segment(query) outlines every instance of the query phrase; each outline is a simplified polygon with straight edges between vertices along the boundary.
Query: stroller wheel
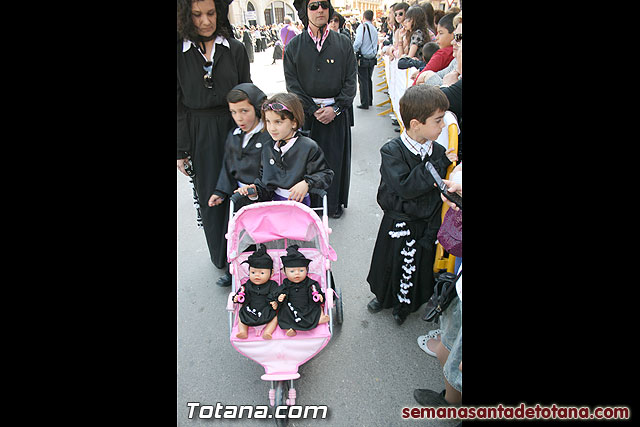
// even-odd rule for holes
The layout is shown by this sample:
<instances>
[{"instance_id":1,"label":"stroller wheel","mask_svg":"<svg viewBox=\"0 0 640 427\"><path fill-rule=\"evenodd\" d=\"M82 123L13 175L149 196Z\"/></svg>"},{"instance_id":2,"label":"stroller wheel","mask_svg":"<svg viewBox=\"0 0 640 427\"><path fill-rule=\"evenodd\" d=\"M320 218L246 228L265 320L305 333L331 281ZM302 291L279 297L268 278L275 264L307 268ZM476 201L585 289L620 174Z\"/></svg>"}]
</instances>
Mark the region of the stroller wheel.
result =
<instances>
[{"instance_id":1,"label":"stroller wheel","mask_svg":"<svg viewBox=\"0 0 640 427\"><path fill-rule=\"evenodd\" d=\"M341 325L343 322L343 307L342 294L341 289L337 289L338 298L335 305L336 314L335 318L338 325Z\"/></svg>"},{"instance_id":2,"label":"stroller wheel","mask_svg":"<svg viewBox=\"0 0 640 427\"><path fill-rule=\"evenodd\" d=\"M274 417L277 427L286 427L288 422L288 418L277 418L276 415L282 416L287 414L287 410L283 409L279 411L278 410L279 407L286 406L286 402L288 394L288 381L278 381L276 385L275 392L275 396Z\"/></svg>"}]
</instances>

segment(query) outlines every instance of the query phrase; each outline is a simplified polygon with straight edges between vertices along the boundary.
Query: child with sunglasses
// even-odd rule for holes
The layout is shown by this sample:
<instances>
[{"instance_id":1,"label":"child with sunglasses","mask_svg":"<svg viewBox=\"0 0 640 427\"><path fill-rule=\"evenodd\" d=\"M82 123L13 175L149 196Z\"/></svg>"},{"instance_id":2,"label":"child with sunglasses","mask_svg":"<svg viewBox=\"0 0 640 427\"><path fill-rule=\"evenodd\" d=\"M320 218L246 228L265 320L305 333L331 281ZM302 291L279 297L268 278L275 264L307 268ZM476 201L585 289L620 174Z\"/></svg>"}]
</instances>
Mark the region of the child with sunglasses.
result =
<instances>
[{"instance_id":1,"label":"child with sunglasses","mask_svg":"<svg viewBox=\"0 0 640 427\"><path fill-rule=\"evenodd\" d=\"M279 93L266 100L262 106L262 119L271 139L263 148L262 153L260 174L253 184L240 187L235 192L248 196L250 200L264 201L277 200L294 200L310 206L310 198L308 193L311 188L317 188L325 190L330 186L335 173L329 168L322 150L315 141L305 135L299 130L304 122L304 110L301 102L295 94L285 93ZM258 194L248 195L249 188L253 188Z\"/></svg>"}]
</instances>

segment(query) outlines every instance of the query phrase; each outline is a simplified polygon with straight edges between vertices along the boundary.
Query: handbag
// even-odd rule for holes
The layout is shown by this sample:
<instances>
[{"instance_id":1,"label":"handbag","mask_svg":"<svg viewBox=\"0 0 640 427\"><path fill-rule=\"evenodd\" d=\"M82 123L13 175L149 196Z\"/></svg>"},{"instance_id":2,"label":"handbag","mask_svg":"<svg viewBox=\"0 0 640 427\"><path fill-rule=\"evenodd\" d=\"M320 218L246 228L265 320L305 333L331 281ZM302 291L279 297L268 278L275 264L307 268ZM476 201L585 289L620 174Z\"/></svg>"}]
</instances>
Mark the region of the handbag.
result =
<instances>
[{"instance_id":1,"label":"handbag","mask_svg":"<svg viewBox=\"0 0 640 427\"><path fill-rule=\"evenodd\" d=\"M438 241L448 253L457 257L462 257L462 211L458 210L448 209L446 213L441 226L438 232L437 237Z\"/></svg>"},{"instance_id":2,"label":"handbag","mask_svg":"<svg viewBox=\"0 0 640 427\"><path fill-rule=\"evenodd\" d=\"M427 303L425 313L421 319L428 322L437 322L442 313L450 304L457 294L456 289L456 283L462 272L461 268L457 276L449 272L440 272L437 276L433 294Z\"/></svg>"}]
</instances>

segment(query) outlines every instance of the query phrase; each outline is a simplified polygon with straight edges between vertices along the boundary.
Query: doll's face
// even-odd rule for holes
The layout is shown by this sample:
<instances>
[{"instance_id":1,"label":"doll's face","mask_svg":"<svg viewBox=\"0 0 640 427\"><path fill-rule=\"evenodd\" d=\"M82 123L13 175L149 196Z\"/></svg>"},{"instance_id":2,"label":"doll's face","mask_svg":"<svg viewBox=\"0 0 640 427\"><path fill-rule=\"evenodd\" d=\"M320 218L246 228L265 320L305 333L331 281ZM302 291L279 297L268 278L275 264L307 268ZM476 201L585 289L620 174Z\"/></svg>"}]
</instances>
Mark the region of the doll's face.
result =
<instances>
[{"instance_id":1,"label":"doll's face","mask_svg":"<svg viewBox=\"0 0 640 427\"><path fill-rule=\"evenodd\" d=\"M251 282L257 285L260 285L265 283L269 280L271 276L272 270L267 268L259 268L249 267L249 273Z\"/></svg>"},{"instance_id":2,"label":"doll's face","mask_svg":"<svg viewBox=\"0 0 640 427\"><path fill-rule=\"evenodd\" d=\"M294 283L298 283L304 280L307 276L307 267L286 267L284 268L287 279Z\"/></svg>"}]
</instances>

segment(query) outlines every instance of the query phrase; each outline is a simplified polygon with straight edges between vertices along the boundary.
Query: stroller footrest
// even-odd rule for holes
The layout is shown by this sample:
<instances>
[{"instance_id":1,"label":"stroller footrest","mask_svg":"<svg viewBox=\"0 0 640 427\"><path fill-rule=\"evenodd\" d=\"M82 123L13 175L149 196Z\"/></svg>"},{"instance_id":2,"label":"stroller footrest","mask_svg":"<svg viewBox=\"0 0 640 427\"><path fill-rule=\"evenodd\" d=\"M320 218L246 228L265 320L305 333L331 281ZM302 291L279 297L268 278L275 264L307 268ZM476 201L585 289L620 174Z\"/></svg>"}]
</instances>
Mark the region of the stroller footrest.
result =
<instances>
[{"instance_id":1,"label":"stroller footrest","mask_svg":"<svg viewBox=\"0 0 640 427\"><path fill-rule=\"evenodd\" d=\"M296 379L300 378L300 374L297 372L293 373L281 373L263 374L261 377L262 380L269 381L279 381Z\"/></svg>"}]
</instances>

